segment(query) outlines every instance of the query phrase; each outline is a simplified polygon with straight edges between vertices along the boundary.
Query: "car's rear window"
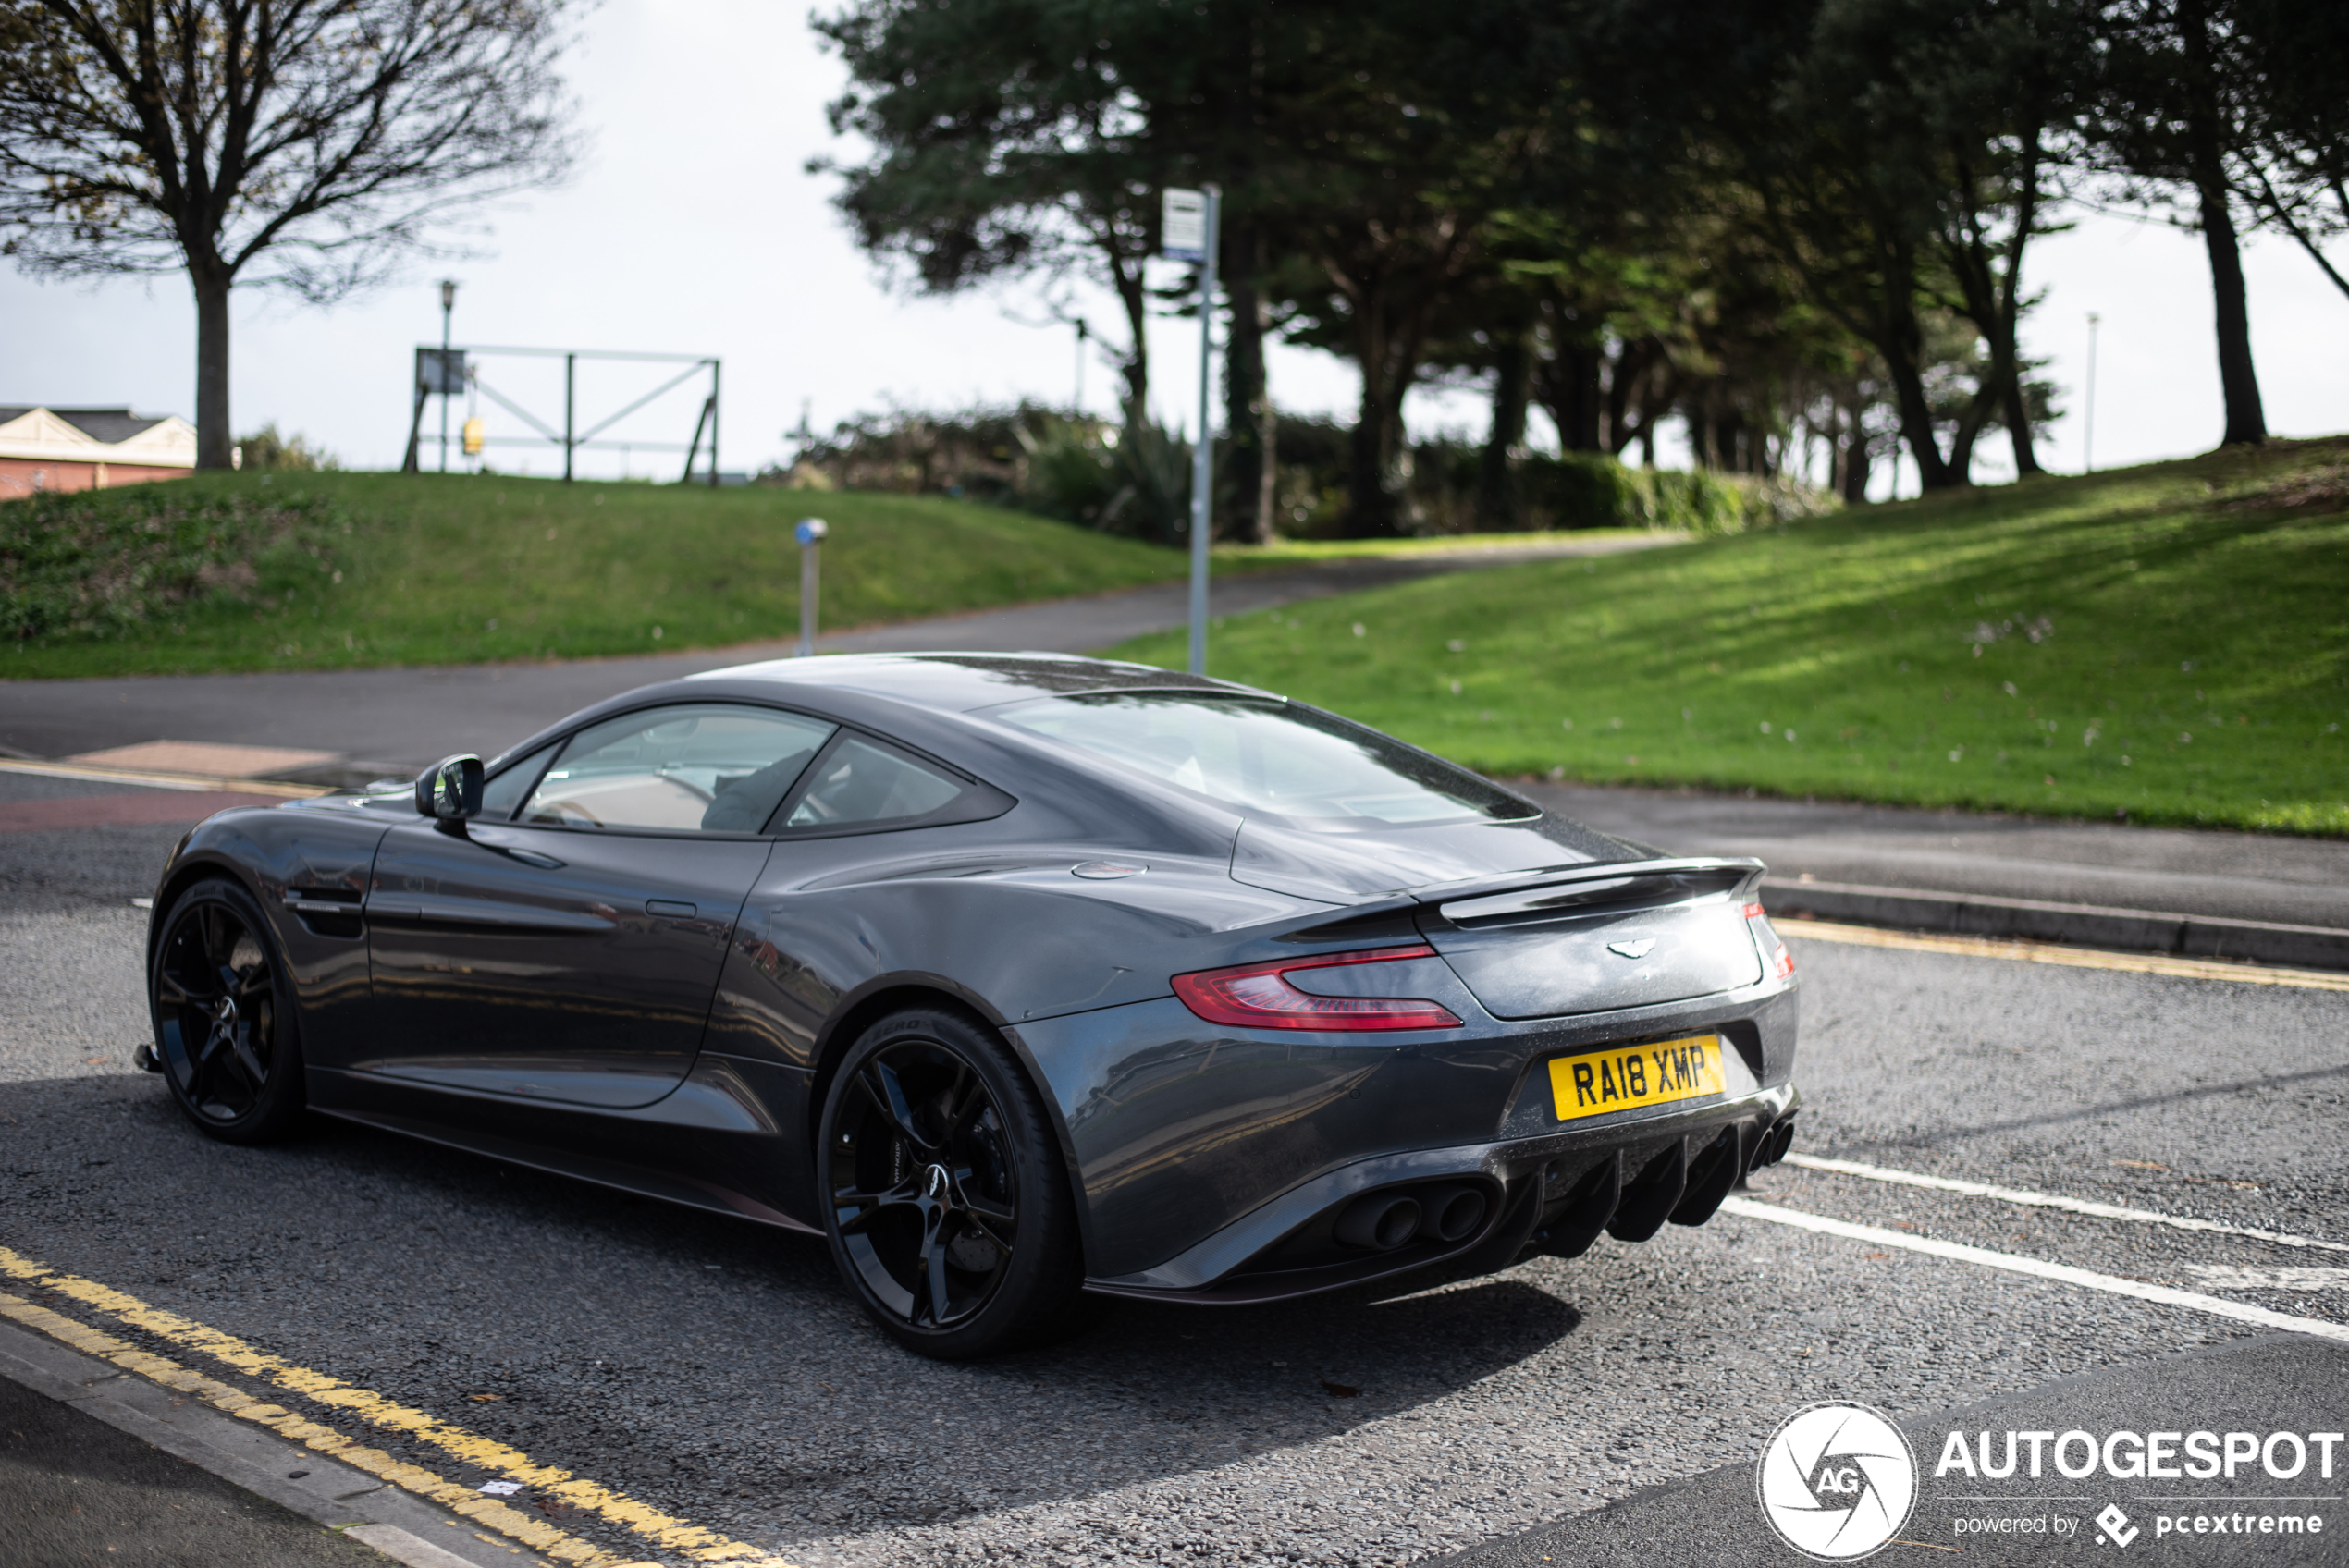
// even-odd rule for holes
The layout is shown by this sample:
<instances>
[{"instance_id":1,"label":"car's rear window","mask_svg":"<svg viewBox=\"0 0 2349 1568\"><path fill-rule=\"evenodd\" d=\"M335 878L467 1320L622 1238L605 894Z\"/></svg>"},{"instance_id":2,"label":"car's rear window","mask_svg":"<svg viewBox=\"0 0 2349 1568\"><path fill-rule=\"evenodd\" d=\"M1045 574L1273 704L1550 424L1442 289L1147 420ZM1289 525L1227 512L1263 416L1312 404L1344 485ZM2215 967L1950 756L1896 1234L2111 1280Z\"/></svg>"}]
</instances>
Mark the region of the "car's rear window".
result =
<instances>
[{"instance_id":1,"label":"car's rear window","mask_svg":"<svg viewBox=\"0 0 2349 1568\"><path fill-rule=\"evenodd\" d=\"M1131 692L1053 697L994 710L1004 722L1253 814L1268 814L1309 823L1410 824L1465 819L1519 820L1540 815L1538 808L1468 772L1357 724L1274 699L1187 693Z\"/></svg>"}]
</instances>

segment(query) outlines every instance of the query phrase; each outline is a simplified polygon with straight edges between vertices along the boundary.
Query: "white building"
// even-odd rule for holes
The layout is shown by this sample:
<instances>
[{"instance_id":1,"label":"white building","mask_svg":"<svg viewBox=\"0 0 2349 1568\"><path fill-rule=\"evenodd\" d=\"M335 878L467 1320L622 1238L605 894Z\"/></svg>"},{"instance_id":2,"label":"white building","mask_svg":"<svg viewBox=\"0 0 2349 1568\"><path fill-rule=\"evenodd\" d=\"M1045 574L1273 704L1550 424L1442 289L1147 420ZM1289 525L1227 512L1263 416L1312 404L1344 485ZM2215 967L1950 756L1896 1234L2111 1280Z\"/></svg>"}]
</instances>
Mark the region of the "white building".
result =
<instances>
[{"instance_id":1,"label":"white building","mask_svg":"<svg viewBox=\"0 0 2349 1568\"><path fill-rule=\"evenodd\" d=\"M87 409L0 406L0 499L22 497L39 490L75 491L185 476L196 467L197 441L195 428L177 416L143 416L127 408Z\"/></svg>"}]
</instances>

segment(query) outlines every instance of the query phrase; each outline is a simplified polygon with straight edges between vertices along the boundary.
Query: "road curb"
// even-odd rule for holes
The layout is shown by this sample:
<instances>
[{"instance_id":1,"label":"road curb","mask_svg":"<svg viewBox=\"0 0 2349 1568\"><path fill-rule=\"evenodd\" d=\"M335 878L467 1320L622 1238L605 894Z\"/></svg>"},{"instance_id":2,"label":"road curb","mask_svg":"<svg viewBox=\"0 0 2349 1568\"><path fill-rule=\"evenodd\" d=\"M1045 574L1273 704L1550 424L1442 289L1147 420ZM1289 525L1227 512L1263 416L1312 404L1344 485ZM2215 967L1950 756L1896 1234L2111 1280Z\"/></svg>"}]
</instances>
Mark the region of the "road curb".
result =
<instances>
[{"instance_id":1,"label":"road curb","mask_svg":"<svg viewBox=\"0 0 2349 1568\"><path fill-rule=\"evenodd\" d=\"M455 1538L437 1545L422 1533L455 1524L431 1505L351 1466L168 1391L16 1323L0 1321L0 1377L75 1409L219 1478L326 1527L351 1536L407 1568L483 1568L544 1561L504 1545L485 1542L459 1525Z\"/></svg>"},{"instance_id":2,"label":"road curb","mask_svg":"<svg viewBox=\"0 0 2349 1568\"><path fill-rule=\"evenodd\" d=\"M2026 938L2097 947L2321 969L2349 970L2349 930L2175 913L1904 888L1765 877L1761 888L1770 913L1966 936Z\"/></svg>"}]
</instances>

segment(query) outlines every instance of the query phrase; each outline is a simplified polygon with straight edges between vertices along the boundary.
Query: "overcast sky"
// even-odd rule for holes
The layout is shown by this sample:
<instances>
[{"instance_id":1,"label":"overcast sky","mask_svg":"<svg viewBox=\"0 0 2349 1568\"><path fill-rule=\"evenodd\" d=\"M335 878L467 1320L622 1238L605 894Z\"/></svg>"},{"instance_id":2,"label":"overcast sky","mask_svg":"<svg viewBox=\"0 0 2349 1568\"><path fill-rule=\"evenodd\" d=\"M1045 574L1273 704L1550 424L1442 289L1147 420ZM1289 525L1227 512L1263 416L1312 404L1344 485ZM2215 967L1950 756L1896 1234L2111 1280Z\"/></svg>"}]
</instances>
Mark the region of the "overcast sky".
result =
<instances>
[{"instance_id":1,"label":"overcast sky","mask_svg":"<svg viewBox=\"0 0 2349 1568\"><path fill-rule=\"evenodd\" d=\"M604 0L569 63L592 146L574 183L498 211L480 258L419 267L412 280L321 310L254 290L235 297L232 401L240 434L270 421L321 443L351 467L395 464L405 432L410 351L440 333L436 278L458 277L457 342L709 353L724 358L723 466L749 470L783 457L805 402L817 427L890 402L934 408L1031 397L1065 404L1076 375L1074 337L1024 286L940 301L894 293L852 242L827 201L836 182L804 172L810 155L845 151L830 138L821 109L843 80L793 6L744 0ZM2088 312L2100 312L2094 440L2098 467L2208 448L2222 428L2208 270L2198 238L2157 226L2087 215L2074 231L2035 244L2025 280L2047 296L2025 329L2030 352L2048 358L2066 410L2041 459L2059 470L2082 466ZM168 277L82 285L41 284L0 265L0 319L8 323L0 403L108 404L193 415L193 312L183 284ZM2349 303L2290 242L2262 239L2247 251L2256 356L2271 430L2304 436L2349 427ZM1273 359L1273 395L1286 410L1347 410L1356 379L1343 361L1284 348ZM1162 417L1190 423L1197 393L1197 328L1170 320L1153 327L1154 398ZM666 378L653 367L596 365L580 371L580 423L591 423ZM550 423L560 423L560 373L527 361L484 361L484 376ZM613 435L681 443L690 435L699 395L683 387L614 429ZM1414 398L1413 427L1481 431L1484 411L1471 393ZM499 467L558 472L558 452L498 448ZM1113 372L1097 361L1083 373L1088 404L1111 409ZM637 450L627 460L636 474L673 472L678 458ZM494 435L523 435L522 423L493 405L482 410ZM2002 435L1988 443L1978 478L2008 472ZM1086 308L1097 328L1116 330L1115 309L1098 294ZM582 473L618 473L621 453L584 455Z\"/></svg>"}]
</instances>

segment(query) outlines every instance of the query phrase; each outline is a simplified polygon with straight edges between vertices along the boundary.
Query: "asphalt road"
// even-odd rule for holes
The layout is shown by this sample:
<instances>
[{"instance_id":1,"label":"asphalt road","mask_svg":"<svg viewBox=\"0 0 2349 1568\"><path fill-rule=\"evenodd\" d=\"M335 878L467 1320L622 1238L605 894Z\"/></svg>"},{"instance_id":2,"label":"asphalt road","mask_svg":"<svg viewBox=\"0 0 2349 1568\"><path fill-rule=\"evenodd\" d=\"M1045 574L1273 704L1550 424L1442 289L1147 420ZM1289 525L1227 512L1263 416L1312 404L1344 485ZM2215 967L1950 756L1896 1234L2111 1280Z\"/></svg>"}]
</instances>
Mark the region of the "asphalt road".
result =
<instances>
[{"instance_id":1,"label":"asphalt road","mask_svg":"<svg viewBox=\"0 0 2349 1568\"><path fill-rule=\"evenodd\" d=\"M1222 1312L1123 1305L1076 1342L1002 1361L951 1367L907 1358L864 1324L819 1244L372 1133L324 1124L274 1149L229 1149L195 1134L126 1056L143 1028L135 910L169 827L114 827L0 837L0 1244L467 1428L803 1566L971 1562L1403 1563L1473 1550L1481 1561L1799 1562L1753 1529L1753 1464L1765 1436L1814 1400L1860 1400L1937 1439L1949 1413L2001 1401L2014 1422L2193 1429L2232 1419L2302 1432L2349 1428L2349 1346L2180 1305L1913 1250L1944 1242L2335 1326L2349 1322L2348 992L2070 968L1792 938L1805 983L1801 1152L2334 1243L2331 1249L2085 1214L1788 1165L1756 1178L1746 1207L1701 1228L1458 1284ZM2089 1515L2109 1501L2146 1520L2146 1483L2101 1480L2022 1510L2072 1518L2071 1538L1997 1544L1956 1536L1955 1512L1920 1513L1887 1561L2070 1561L2099 1550ZM2336 1476L2200 1488L2210 1506L2305 1489L2339 1533L2319 1543L2195 1542L2192 1561L2325 1562L2349 1530ZM304 1414L469 1486L486 1479L426 1441L324 1404ZM568 1529L630 1560L676 1561L611 1523L525 1493ZM1796 1228L1786 1213L1868 1227L1880 1242ZM42 1305L97 1322L86 1305L35 1288ZM2145 1535L2129 1560L2185 1550Z\"/></svg>"}]
</instances>

